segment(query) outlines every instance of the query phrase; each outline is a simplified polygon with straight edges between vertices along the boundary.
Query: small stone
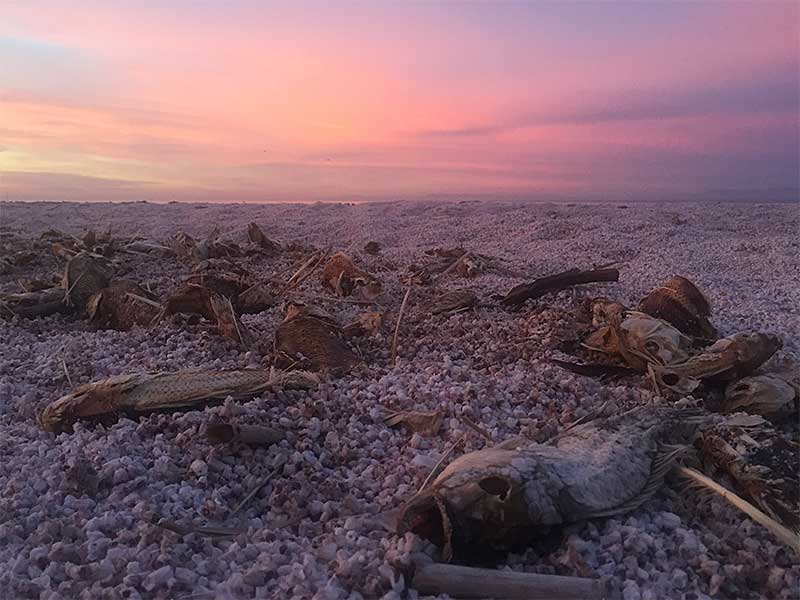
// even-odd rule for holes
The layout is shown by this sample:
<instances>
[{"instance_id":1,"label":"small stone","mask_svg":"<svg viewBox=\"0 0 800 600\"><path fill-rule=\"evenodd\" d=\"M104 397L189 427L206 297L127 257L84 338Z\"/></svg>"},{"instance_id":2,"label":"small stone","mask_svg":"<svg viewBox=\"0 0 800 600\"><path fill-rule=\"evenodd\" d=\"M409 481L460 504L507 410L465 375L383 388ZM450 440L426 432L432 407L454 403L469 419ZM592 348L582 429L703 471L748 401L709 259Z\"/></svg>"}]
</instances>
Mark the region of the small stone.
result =
<instances>
[{"instance_id":1,"label":"small stone","mask_svg":"<svg viewBox=\"0 0 800 600\"><path fill-rule=\"evenodd\" d=\"M190 469L196 476L201 477L206 476L208 472L208 466L203 460L197 459L190 464Z\"/></svg>"},{"instance_id":2,"label":"small stone","mask_svg":"<svg viewBox=\"0 0 800 600\"><path fill-rule=\"evenodd\" d=\"M623 600L641 600L641 595L640 590L638 585L635 581L631 580L625 580L625 586L623 589Z\"/></svg>"},{"instance_id":3,"label":"small stone","mask_svg":"<svg viewBox=\"0 0 800 600\"><path fill-rule=\"evenodd\" d=\"M684 570L678 569L674 569L670 581L673 587L677 589L683 589L687 586L688 582L688 576Z\"/></svg>"}]
</instances>

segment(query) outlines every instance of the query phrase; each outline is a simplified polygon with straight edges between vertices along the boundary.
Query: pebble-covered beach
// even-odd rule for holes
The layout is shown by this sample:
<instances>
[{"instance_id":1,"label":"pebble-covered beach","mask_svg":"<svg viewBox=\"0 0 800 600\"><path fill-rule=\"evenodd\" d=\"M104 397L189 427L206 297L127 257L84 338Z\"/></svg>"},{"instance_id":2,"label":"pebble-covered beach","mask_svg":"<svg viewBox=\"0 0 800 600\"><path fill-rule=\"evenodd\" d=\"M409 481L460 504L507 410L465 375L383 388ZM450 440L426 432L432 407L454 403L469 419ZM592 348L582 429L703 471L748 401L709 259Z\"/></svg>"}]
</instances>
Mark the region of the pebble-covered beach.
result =
<instances>
[{"instance_id":1,"label":"pebble-covered beach","mask_svg":"<svg viewBox=\"0 0 800 600\"><path fill-rule=\"evenodd\" d=\"M283 315L281 305L241 319L261 343L247 353L206 329L173 318L153 328L118 333L65 315L0 320L0 598L186 598L387 598L417 598L410 584L412 562L437 559L437 549L413 535L392 533L390 514L411 497L449 446L467 431L464 452L485 447L488 441L463 425L466 415L498 442L520 435L542 442L606 402L621 409L660 400L641 376L605 383L559 369L548 360L559 355L554 342L582 298L603 295L634 307L649 290L676 273L692 279L712 300L712 320L723 336L748 329L780 334L785 344L764 368L800 362L800 215L797 204L648 204L398 203L376 204L0 204L0 240L36 238L50 228L77 236L89 229L162 241L180 230L201 239L218 225L223 237L243 243L248 222L256 222L271 239L350 251L358 265L382 280L386 322L381 333L358 342L367 364L312 391L269 391L251 400L103 425L76 424L74 431L55 436L40 429L35 416L49 403L82 383L129 372L269 366L272 336ZM571 525L522 554L508 556L498 568L602 578L611 598L629 600L798 598L799 559L763 529L715 496L689 492L673 481L645 505L626 515ZM507 268L534 276L613 263L620 269L619 283L589 285L542 298L512 312L491 299L525 280L488 273L471 279L444 277L437 288L414 287L400 330L397 364L391 364L391 334L406 287L399 279L429 248L458 246L499 259ZM131 255L121 257L123 274L164 298L190 270L171 257ZM286 439L270 447L210 446L202 428L214 416L283 430ZM385 410L437 410L445 412L443 429L433 438L389 428L381 421ZM480 308L450 316L431 316L425 307L441 290L469 288L482 299ZM60 267L52 256L0 276L0 292L19 291L18 279L49 279ZM178 533L154 524L159 518L181 523L212 523L242 531L229 539ZM240 260L250 272L269 278L291 266L287 259L252 256ZM366 307L324 300L319 304L343 325L355 319ZM274 471L272 478L235 516L229 514L259 481ZM297 290L311 297L326 294L314 276ZM362 251L367 241L377 241L383 249L377 256Z\"/></svg>"}]
</instances>

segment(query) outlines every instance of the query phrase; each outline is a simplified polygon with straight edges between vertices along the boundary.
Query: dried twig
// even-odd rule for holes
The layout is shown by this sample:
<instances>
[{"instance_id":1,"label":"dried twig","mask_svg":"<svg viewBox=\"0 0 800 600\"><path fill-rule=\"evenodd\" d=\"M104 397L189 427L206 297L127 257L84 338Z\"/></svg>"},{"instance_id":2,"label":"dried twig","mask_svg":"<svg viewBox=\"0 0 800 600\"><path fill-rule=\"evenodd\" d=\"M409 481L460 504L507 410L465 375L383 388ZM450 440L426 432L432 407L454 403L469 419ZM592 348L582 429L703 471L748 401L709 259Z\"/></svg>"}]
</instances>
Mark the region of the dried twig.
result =
<instances>
[{"instance_id":1,"label":"dried twig","mask_svg":"<svg viewBox=\"0 0 800 600\"><path fill-rule=\"evenodd\" d=\"M324 261L330 252L330 248L329 248L319 255L317 260L310 269L309 267L315 257L313 256L301 266L298 270L289 280L286 286L276 294L276 299L298 286L314 272Z\"/></svg>"},{"instance_id":2,"label":"dried twig","mask_svg":"<svg viewBox=\"0 0 800 600\"><path fill-rule=\"evenodd\" d=\"M155 301L149 299L137 294L128 291L125 295L137 301L147 304L156 308L161 308L161 304Z\"/></svg>"},{"instance_id":3,"label":"dried twig","mask_svg":"<svg viewBox=\"0 0 800 600\"><path fill-rule=\"evenodd\" d=\"M63 369L65 373L67 380L68 383L71 388L74 387L69 373L64 355L62 355L62 361L61 359Z\"/></svg>"},{"instance_id":4,"label":"dried twig","mask_svg":"<svg viewBox=\"0 0 800 600\"><path fill-rule=\"evenodd\" d=\"M402 301L395 328L392 345L392 365L396 365L397 353L397 346L400 327L402 319L407 303L410 294L413 286L413 278L410 282L407 290Z\"/></svg>"},{"instance_id":5,"label":"dried twig","mask_svg":"<svg viewBox=\"0 0 800 600\"><path fill-rule=\"evenodd\" d=\"M742 498L695 469L687 467L676 467L677 473L701 484L719 495L732 505L742 511L755 521L767 529L774 535L800 555L800 538L794 533Z\"/></svg>"},{"instance_id":6,"label":"dried twig","mask_svg":"<svg viewBox=\"0 0 800 600\"><path fill-rule=\"evenodd\" d=\"M360 305L375 305L380 307L381 305L375 301L351 299L347 298L341 298L325 295L316 295L306 294L299 292L287 292L287 294L298 297L302 299L340 303Z\"/></svg>"},{"instance_id":7,"label":"dried twig","mask_svg":"<svg viewBox=\"0 0 800 600\"><path fill-rule=\"evenodd\" d=\"M462 423L478 434L483 437L490 442L494 443L494 440L489 433L469 417L465 415L461 415L459 419Z\"/></svg>"},{"instance_id":8,"label":"dried twig","mask_svg":"<svg viewBox=\"0 0 800 600\"><path fill-rule=\"evenodd\" d=\"M497 570L436 563L423 563L416 566L411 586L423 594L435 596L442 594L463 599L472 598L502 598L508 600L599 600L604 597L601 579L594 579Z\"/></svg>"},{"instance_id":9,"label":"dried twig","mask_svg":"<svg viewBox=\"0 0 800 600\"><path fill-rule=\"evenodd\" d=\"M229 517L233 517L268 483L277 472L278 467L276 467L266 476L262 478L240 503L236 506L229 516Z\"/></svg>"},{"instance_id":10,"label":"dried twig","mask_svg":"<svg viewBox=\"0 0 800 600\"><path fill-rule=\"evenodd\" d=\"M433 468L420 487L417 492L417 494L421 493L435 476L444 462L455 449L455 448L466 440L466 433L463 433L460 437L447 448L440 459Z\"/></svg>"}]
</instances>

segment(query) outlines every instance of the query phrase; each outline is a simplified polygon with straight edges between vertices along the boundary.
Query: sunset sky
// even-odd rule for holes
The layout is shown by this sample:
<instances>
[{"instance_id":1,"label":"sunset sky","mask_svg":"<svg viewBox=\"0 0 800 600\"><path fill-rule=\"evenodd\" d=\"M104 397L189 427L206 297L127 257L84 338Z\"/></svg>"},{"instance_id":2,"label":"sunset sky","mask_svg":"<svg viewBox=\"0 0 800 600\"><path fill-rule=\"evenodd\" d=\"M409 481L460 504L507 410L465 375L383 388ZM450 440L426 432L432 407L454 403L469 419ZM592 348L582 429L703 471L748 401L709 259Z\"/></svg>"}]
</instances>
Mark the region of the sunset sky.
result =
<instances>
[{"instance_id":1,"label":"sunset sky","mask_svg":"<svg viewBox=\"0 0 800 600\"><path fill-rule=\"evenodd\" d=\"M747 199L762 200L798 198L799 18L798 2L531 2L527 3L289 2L4 0L0 26L0 193L11 200L194 200L209 201L350 200L482 197L592 200Z\"/></svg>"}]
</instances>

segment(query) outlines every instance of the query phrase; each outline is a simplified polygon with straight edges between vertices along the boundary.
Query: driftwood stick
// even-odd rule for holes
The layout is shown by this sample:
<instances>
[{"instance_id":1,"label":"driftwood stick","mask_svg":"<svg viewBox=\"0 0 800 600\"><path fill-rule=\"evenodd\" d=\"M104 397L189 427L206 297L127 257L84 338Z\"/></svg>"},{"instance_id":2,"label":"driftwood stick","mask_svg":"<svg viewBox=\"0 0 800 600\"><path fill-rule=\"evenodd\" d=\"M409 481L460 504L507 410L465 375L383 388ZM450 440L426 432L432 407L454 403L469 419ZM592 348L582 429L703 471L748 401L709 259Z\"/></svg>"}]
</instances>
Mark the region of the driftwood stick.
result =
<instances>
[{"instance_id":1,"label":"driftwood stick","mask_svg":"<svg viewBox=\"0 0 800 600\"><path fill-rule=\"evenodd\" d=\"M281 432L267 427L254 425L234 425L223 423L212 423L207 426L206 434L210 444L240 443L257 446L266 446L271 445L283 439L285 435Z\"/></svg>"},{"instance_id":2,"label":"driftwood stick","mask_svg":"<svg viewBox=\"0 0 800 600\"><path fill-rule=\"evenodd\" d=\"M605 597L600 579L593 579L496 570L445 564L430 563L417 565L411 586L421 593L433 595L445 594L457 598L494 598L508 600L601 600Z\"/></svg>"},{"instance_id":3,"label":"driftwood stick","mask_svg":"<svg viewBox=\"0 0 800 600\"><path fill-rule=\"evenodd\" d=\"M537 279L530 283L519 285L511 289L501 301L505 305L518 305L529 299L538 298L548 293L559 291L571 286L589 283L618 281L620 272L616 269L596 269L585 271L581 271L577 269L572 269L567 271Z\"/></svg>"},{"instance_id":4,"label":"driftwood stick","mask_svg":"<svg viewBox=\"0 0 800 600\"><path fill-rule=\"evenodd\" d=\"M413 286L413 279L408 287L401 304L397 319L393 338L391 355L392 365L396 365L397 355L397 349L399 333L402 320L407 303L409 297Z\"/></svg>"},{"instance_id":5,"label":"driftwood stick","mask_svg":"<svg viewBox=\"0 0 800 600\"><path fill-rule=\"evenodd\" d=\"M55 300L27 306L22 306L8 309L23 318L35 318L41 316L45 316L58 313L65 314L70 314L76 311L76 307L66 304L61 300Z\"/></svg>"}]
</instances>

